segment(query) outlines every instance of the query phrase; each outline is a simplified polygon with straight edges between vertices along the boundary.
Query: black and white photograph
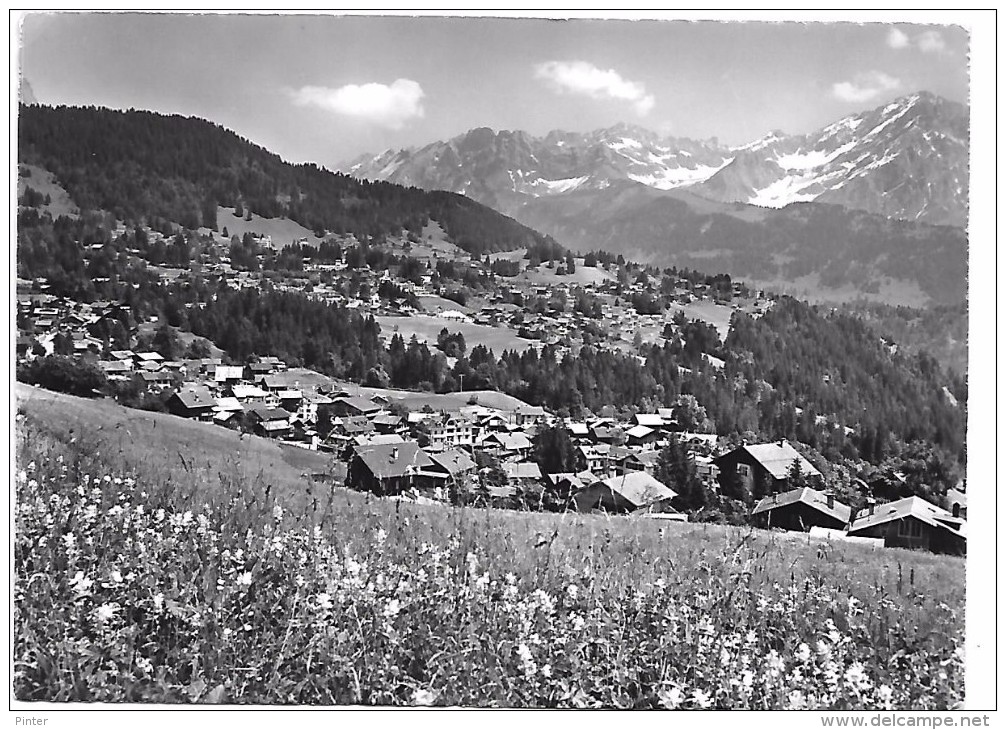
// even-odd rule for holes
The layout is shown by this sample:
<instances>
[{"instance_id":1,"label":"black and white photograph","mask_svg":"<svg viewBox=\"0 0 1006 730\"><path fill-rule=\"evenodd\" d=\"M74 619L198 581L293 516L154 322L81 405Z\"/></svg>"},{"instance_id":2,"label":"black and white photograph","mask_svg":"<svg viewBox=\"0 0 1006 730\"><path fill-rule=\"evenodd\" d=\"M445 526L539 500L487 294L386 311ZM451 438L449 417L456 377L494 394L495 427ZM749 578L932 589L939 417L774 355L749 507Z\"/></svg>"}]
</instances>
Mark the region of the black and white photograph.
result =
<instances>
[{"instance_id":1,"label":"black and white photograph","mask_svg":"<svg viewBox=\"0 0 1006 730\"><path fill-rule=\"evenodd\" d=\"M593 709L818 711L825 726L940 713L951 727L988 726L995 699L994 259L994 184L994 113L989 64L972 55L995 12L729 15L313 12L134 12L11 12L10 305L10 704L20 723L71 728L79 710L193 710L197 726L225 721L212 712L258 709Z\"/></svg>"}]
</instances>

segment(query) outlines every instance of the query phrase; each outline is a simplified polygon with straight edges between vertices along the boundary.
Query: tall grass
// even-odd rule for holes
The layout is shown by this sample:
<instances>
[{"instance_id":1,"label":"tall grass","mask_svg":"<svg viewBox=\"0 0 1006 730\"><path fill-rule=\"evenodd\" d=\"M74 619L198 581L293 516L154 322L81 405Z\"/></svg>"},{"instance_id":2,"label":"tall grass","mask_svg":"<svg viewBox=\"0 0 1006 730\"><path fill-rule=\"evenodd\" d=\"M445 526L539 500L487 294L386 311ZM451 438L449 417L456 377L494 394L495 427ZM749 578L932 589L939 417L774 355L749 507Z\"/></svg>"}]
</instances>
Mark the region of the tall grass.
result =
<instances>
[{"instance_id":1,"label":"tall grass","mask_svg":"<svg viewBox=\"0 0 1006 730\"><path fill-rule=\"evenodd\" d=\"M292 503L276 497L268 481L215 475L212 495L197 487L202 475L182 467L158 474L105 448L101 440L72 442L30 417L19 422L14 605L14 694L21 700L582 707L753 708L949 708L961 703L963 688L963 561L947 557L816 543L762 532L697 525L662 526L648 521L426 507L374 500L304 482L314 493Z\"/></svg>"}]
</instances>

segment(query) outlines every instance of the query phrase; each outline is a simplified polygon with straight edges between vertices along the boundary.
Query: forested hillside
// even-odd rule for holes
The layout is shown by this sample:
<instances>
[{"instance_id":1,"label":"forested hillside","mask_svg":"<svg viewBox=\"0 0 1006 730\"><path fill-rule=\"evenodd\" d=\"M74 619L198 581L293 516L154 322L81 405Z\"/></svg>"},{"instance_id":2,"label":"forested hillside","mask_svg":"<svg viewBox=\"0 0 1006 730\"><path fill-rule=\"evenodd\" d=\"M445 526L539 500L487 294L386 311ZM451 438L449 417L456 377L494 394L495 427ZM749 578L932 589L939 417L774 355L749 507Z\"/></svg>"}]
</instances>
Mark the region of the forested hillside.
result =
<instances>
[{"instance_id":1,"label":"forested hillside","mask_svg":"<svg viewBox=\"0 0 1006 730\"><path fill-rule=\"evenodd\" d=\"M456 245L475 254L545 243L547 238L499 213L458 194L361 181L308 164L294 165L221 127L201 119L89 107L49 107L21 106L18 127L19 162L34 164L51 172L82 210L107 210L120 220L150 223L159 218L193 229L203 226L215 229L217 205L251 211L265 217L287 217L312 230L377 238L405 230L418 235L429 220L438 221Z\"/></svg>"}]
</instances>

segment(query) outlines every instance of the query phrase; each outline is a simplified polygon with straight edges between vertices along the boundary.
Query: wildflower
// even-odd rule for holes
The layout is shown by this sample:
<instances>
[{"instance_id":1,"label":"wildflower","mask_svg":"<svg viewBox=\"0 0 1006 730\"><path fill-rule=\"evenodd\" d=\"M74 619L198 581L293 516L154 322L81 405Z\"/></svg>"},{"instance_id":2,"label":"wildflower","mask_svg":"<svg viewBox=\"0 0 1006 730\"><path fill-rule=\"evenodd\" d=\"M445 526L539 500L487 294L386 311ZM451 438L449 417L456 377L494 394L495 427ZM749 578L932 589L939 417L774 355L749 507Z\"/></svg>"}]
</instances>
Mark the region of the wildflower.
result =
<instances>
[{"instance_id":1,"label":"wildflower","mask_svg":"<svg viewBox=\"0 0 1006 730\"><path fill-rule=\"evenodd\" d=\"M583 617L579 615L575 615L572 620L572 627L575 632L579 632L582 631L586 624L586 623Z\"/></svg>"},{"instance_id":2,"label":"wildflower","mask_svg":"<svg viewBox=\"0 0 1006 730\"><path fill-rule=\"evenodd\" d=\"M549 678L552 676L551 668L550 664L546 664L541 667L540 672L544 678Z\"/></svg>"},{"instance_id":3,"label":"wildflower","mask_svg":"<svg viewBox=\"0 0 1006 730\"><path fill-rule=\"evenodd\" d=\"M71 550L75 547L76 543L76 536L72 533L67 533L61 538L67 550Z\"/></svg>"},{"instance_id":4,"label":"wildflower","mask_svg":"<svg viewBox=\"0 0 1006 730\"><path fill-rule=\"evenodd\" d=\"M31 461L27 466L27 471L31 472L36 470L36 465L35 461Z\"/></svg>"},{"instance_id":5,"label":"wildflower","mask_svg":"<svg viewBox=\"0 0 1006 730\"><path fill-rule=\"evenodd\" d=\"M692 692L691 700L695 705L697 707L701 709L707 709L712 706L713 702L711 695L702 690L697 688Z\"/></svg>"},{"instance_id":6,"label":"wildflower","mask_svg":"<svg viewBox=\"0 0 1006 730\"><path fill-rule=\"evenodd\" d=\"M890 686L884 684L877 688L877 694L884 709L891 709L894 692Z\"/></svg>"},{"instance_id":7,"label":"wildflower","mask_svg":"<svg viewBox=\"0 0 1006 730\"><path fill-rule=\"evenodd\" d=\"M660 591L664 591L666 584L665 582L661 577L654 582L654 586Z\"/></svg>"},{"instance_id":8,"label":"wildflower","mask_svg":"<svg viewBox=\"0 0 1006 730\"><path fill-rule=\"evenodd\" d=\"M152 599L155 607L158 611L162 608L164 597L163 593L159 593L155 594Z\"/></svg>"},{"instance_id":9,"label":"wildflower","mask_svg":"<svg viewBox=\"0 0 1006 730\"><path fill-rule=\"evenodd\" d=\"M536 673L537 668L530 650L526 643L522 642L518 647L517 652L521 662L524 673L528 677L532 677Z\"/></svg>"},{"instance_id":10,"label":"wildflower","mask_svg":"<svg viewBox=\"0 0 1006 730\"><path fill-rule=\"evenodd\" d=\"M806 701L803 693L799 690L793 690L787 695L788 703L787 709L795 710L804 709L806 706Z\"/></svg>"},{"instance_id":11,"label":"wildflower","mask_svg":"<svg viewBox=\"0 0 1006 730\"><path fill-rule=\"evenodd\" d=\"M872 684L862 664L855 660L846 670L844 677L847 683L857 692L861 692L870 688Z\"/></svg>"},{"instance_id":12,"label":"wildflower","mask_svg":"<svg viewBox=\"0 0 1006 730\"><path fill-rule=\"evenodd\" d=\"M673 686L666 690L662 690L658 692L658 698L665 709L676 709L685 701L685 696L679 687Z\"/></svg>"},{"instance_id":13,"label":"wildflower","mask_svg":"<svg viewBox=\"0 0 1006 730\"><path fill-rule=\"evenodd\" d=\"M397 616L401 609L400 602L396 599L392 599L385 608L383 614L386 619L392 620Z\"/></svg>"},{"instance_id":14,"label":"wildflower","mask_svg":"<svg viewBox=\"0 0 1006 730\"><path fill-rule=\"evenodd\" d=\"M413 694L412 699L412 704L415 706L432 706L436 700L437 695L432 691L424 689L416 689Z\"/></svg>"},{"instance_id":15,"label":"wildflower","mask_svg":"<svg viewBox=\"0 0 1006 730\"><path fill-rule=\"evenodd\" d=\"M383 545L387 537L387 533L383 528L379 528L376 533L376 542L378 546Z\"/></svg>"},{"instance_id":16,"label":"wildflower","mask_svg":"<svg viewBox=\"0 0 1006 730\"><path fill-rule=\"evenodd\" d=\"M720 662L725 666L729 666L731 662L730 660L731 658L729 653L726 648L722 648L720 654Z\"/></svg>"},{"instance_id":17,"label":"wildflower","mask_svg":"<svg viewBox=\"0 0 1006 730\"><path fill-rule=\"evenodd\" d=\"M74 597L79 598L88 595L93 584L93 580L86 577L83 571L77 571L73 578L71 580L71 586L77 596Z\"/></svg>"},{"instance_id":18,"label":"wildflower","mask_svg":"<svg viewBox=\"0 0 1006 730\"><path fill-rule=\"evenodd\" d=\"M278 504L273 507L272 513L273 517L276 522L281 522L284 514L283 508Z\"/></svg>"},{"instance_id":19,"label":"wildflower","mask_svg":"<svg viewBox=\"0 0 1006 730\"><path fill-rule=\"evenodd\" d=\"M141 656L136 658L136 664L139 669L146 674L150 674L153 670L153 665L151 661L145 657Z\"/></svg>"},{"instance_id":20,"label":"wildflower","mask_svg":"<svg viewBox=\"0 0 1006 730\"><path fill-rule=\"evenodd\" d=\"M17 476L19 481L23 482L27 480L27 472L23 469L19 471Z\"/></svg>"},{"instance_id":21,"label":"wildflower","mask_svg":"<svg viewBox=\"0 0 1006 730\"><path fill-rule=\"evenodd\" d=\"M331 609L334 605L331 597L329 593L323 592L316 597L316 601L320 609L325 610Z\"/></svg>"},{"instance_id":22,"label":"wildflower","mask_svg":"<svg viewBox=\"0 0 1006 730\"><path fill-rule=\"evenodd\" d=\"M236 583L240 586L250 586L252 581L252 573L249 571L245 571L239 575L236 579Z\"/></svg>"},{"instance_id":23,"label":"wildflower","mask_svg":"<svg viewBox=\"0 0 1006 730\"><path fill-rule=\"evenodd\" d=\"M120 608L118 604L113 603L109 604L104 604L96 608L94 612L96 620L101 623L109 621L115 618Z\"/></svg>"},{"instance_id":24,"label":"wildflower","mask_svg":"<svg viewBox=\"0 0 1006 730\"><path fill-rule=\"evenodd\" d=\"M483 575L477 579L475 584L476 590L480 592L484 592L488 589L490 582L489 573L483 573Z\"/></svg>"},{"instance_id":25,"label":"wildflower","mask_svg":"<svg viewBox=\"0 0 1006 730\"><path fill-rule=\"evenodd\" d=\"M116 569L111 571L110 576L111 580L115 583L121 583L123 580L121 573L119 570Z\"/></svg>"},{"instance_id":26,"label":"wildflower","mask_svg":"<svg viewBox=\"0 0 1006 730\"><path fill-rule=\"evenodd\" d=\"M567 595L571 601L575 601L577 598L579 589L577 585L573 584L569 584L566 590Z\"/></svg>"},{"instance_id":27,"label":"wildflower","mask_svg":"<svg viewBox=\"0 0 1006 730\"><path fill-rule=\"evenodd\" d=\"M809 646L805 642L800 644L795 655L798 660L802 662L806 662L810 660L811 654Z\"/></svg>"},{"instance_id":28,"label":"wildflower","mask_svg":"<svg viewBox=\"0 0 1006 730\"><path fill-rule=\"evenodd\" d=\"M741 684L746 692L750 692L753 685L754 679L754 673L749 670L742 672L741 679Z\"/></svg>"}]
</instances>

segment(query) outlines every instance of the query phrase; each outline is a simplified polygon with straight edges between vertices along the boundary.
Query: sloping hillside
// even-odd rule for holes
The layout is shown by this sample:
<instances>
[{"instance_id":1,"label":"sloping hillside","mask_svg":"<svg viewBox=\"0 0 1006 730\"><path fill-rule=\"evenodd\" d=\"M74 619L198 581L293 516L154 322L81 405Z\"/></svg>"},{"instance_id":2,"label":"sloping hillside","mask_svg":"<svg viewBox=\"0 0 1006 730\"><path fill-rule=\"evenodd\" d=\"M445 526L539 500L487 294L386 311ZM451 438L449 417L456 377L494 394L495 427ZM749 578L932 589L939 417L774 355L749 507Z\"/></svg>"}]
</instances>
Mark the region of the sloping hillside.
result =
<instances>
[{"instance_id":1,"label":"sloping hillside","mask_svg":"<svg viewBox=\"0 0 1006 730\"><path fill-rule=\"evenodd\" d=\"M309 164L293 165L227 130L202 119L99 108L21 106L18 124L18 161L36 165L52 172L82 209L107 210L123 221L169 220L188 228L218 228L218 206L248 210L265 218L288 218L315 232L349 233L374 238L398 234L404 229L418 236L430 220L438 221L455 244L474 254L545 243L546 237L489 208L457 194L439 191L429 192L388 183L368 183Z\"/></svg>"}]
</instances>

